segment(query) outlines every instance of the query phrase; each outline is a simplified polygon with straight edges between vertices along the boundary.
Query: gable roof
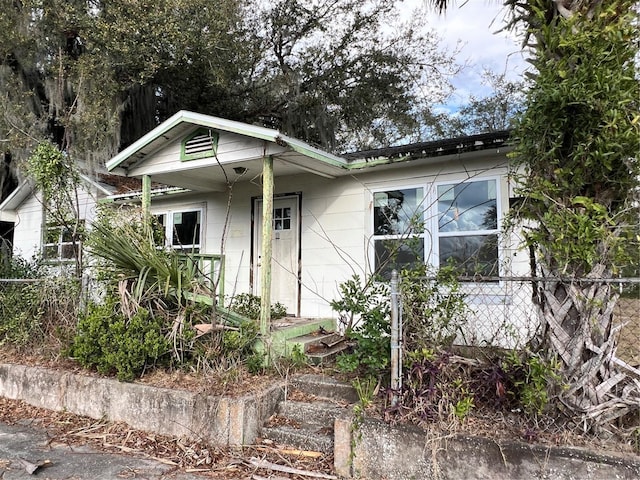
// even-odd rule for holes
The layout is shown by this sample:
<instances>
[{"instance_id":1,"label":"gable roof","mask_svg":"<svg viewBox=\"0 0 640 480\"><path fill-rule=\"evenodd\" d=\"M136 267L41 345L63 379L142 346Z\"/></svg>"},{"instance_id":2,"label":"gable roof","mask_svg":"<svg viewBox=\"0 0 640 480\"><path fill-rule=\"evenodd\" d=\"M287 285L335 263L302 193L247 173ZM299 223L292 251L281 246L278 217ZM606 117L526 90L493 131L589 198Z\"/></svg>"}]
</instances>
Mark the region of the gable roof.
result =
<instances>
[{"instance_id":1,"label":"gable roof","mask_svg":"<svg viewBox=\"0 0 640 480\"><path fill-rule=\"evenodd\" d=\"M340 168L348 164L345 159L323 151L306 143L283 134L277 130L183 110L181 110L126 148L106 163L107 170L112 171L118 168L127 169L143 161L145 157L168 143L185 135L196 126L210 128L215 130L243 135L252 138L266 141L282 147L308 158L314 159L327 165Z\"/></svg>"},{"instance_id":2,"label":"gable roof","mask_svg":"<svg viewBox=\"0 0 640 480\"><path fill-rule=\"evenodd\" d=\"M15 211L28 197L34 193L35 187L32 181L27 179L21 182L18 186L0 205L0 221L15 222ZM87 185L94 188L99 192L106 196L112 195L116 191L116 187L106 182L95 181L86 175L81 174L79 178Z\"/></svg>"}]
</instances>

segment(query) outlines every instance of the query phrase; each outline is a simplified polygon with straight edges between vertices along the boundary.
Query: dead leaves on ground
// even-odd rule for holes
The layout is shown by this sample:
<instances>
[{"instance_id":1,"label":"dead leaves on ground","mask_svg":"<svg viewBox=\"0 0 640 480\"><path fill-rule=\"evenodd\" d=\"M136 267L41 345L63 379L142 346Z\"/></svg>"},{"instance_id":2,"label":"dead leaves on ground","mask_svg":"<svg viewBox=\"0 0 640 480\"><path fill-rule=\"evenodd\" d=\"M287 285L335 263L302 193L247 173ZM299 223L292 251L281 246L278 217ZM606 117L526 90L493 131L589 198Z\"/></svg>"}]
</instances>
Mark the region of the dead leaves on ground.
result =
<instances>
[{"instance_id":1,"label":"dead leaves on ground","mask_svg":"<svg viewBox=\"0 0 640 480\"><path fill-rule=\"evenodd\" d=\"M229 479L273 478L294 479L310 478L299 472L310 472L329 476L316 478L331 478L333 470L333 457L321 453L294 449L267 441L258 445L246 446L242 448L218 448L201 442L154 434L136 430L123 423L115 423L78 416L65 412L55 412L31 406L23 402L0 397L0 421L9 424L29 422L32 426L46 430L50 445L80 446L87 445L102 451L140 456L158 461L187 473L198 473L208 478ZM284 469L275 477L271 474L261 477L259 471L267 465L278 465Z\"/></svg>"}]
</instances>

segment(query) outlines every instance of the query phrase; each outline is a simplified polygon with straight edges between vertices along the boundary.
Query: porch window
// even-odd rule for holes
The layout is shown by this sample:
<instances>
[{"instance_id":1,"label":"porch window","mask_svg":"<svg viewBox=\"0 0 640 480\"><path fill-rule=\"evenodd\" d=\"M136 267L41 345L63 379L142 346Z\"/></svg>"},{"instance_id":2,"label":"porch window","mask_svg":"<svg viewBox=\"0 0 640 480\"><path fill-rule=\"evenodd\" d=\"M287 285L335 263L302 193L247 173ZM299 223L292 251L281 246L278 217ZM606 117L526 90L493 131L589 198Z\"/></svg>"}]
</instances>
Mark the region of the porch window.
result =
<instances>
[{"instance_id":1,"label":"porch window","mask_svg":"<svg viewBox=\"0 0 640 480\"><path fill-rule=\"evenodd\" d=\"M47 261L59 262L73 260L77 257L81 247L81 236L76 232L74 245L74 240L73 229L53 223L49 223L46 227L43 245L43 258ZM82 231L83 222L78 227L78 232Z\"/></svg>"},{"instance_id":2,"label":"porch window","mask_svg":"<svg viewBox=\"0 0 640 480\"><path fill-rule=\"evenodd\" d=\"M175 211L160 213L155 215L154 229L154 237L157 244L170 247L176 250L181 250L193 253L199 253L201 246L202 222L202 209L194 209L196 210Z\"/></svg>"},{"instance_id":3,"label":"porch window","mask_svg":"<svg viewBox=\"0 0 640 480\"><path fill-rule=\"evenodd\" d=\"M219 136L217 132L207 129L200 129L183 139L181 146L181 161L187 161L202 158L215 156L217 152L218 140Z\"/></svg>"},{"instance_id":4,"label":"porch window","mask_svg":"<svg viewBox=\"0 0 640 480\"><path fill-rule=\"evenodd\" d=\"M424 236L424 189L420 187L374 192L373 197L374 253L375 269L376 273L387 279L393 269L400 270L425 260Z\"/></svg>"},{"instance_id":5,"label":"porch window","mask_svg":"<svg viewBox=\"0 0 640 480\"><path fill-rule=\"evenodd\" d=\"M450 264L459 269L461 275L472 276L499 276L498 261L498 203L497 180L491 179L451 184L441 184L437 186L437 210L438 220L437 249L439 266Z\"/></svg>"}]
</instances>

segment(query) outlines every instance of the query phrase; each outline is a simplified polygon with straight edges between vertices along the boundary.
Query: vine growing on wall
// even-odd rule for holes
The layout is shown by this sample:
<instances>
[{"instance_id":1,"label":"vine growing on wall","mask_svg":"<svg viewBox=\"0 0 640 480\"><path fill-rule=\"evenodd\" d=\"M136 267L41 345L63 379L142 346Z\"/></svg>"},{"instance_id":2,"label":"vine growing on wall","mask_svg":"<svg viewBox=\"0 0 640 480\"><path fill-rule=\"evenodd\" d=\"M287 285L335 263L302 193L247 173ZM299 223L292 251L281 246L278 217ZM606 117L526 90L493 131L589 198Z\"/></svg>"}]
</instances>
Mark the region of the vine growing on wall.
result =
<instances>
[{"instance_id":1,"label":"vine growing on wall","mask_svg":"<svg viewBox=\"0 0 640 480\"><path fill-rule=\"evenodd\" d=\"M40 192L44 215L44 245L49 231L59 232L60 238L51 239L57 241L63 239L71 245L76 277L82 276L82 255L81 242L84 231L79 209L79 198L80 174L76 165L69 156L49 141L43 141L35 148L26 162L25 168L29 178L33 181L36 191Z\"/></svg>"}]
</instances>

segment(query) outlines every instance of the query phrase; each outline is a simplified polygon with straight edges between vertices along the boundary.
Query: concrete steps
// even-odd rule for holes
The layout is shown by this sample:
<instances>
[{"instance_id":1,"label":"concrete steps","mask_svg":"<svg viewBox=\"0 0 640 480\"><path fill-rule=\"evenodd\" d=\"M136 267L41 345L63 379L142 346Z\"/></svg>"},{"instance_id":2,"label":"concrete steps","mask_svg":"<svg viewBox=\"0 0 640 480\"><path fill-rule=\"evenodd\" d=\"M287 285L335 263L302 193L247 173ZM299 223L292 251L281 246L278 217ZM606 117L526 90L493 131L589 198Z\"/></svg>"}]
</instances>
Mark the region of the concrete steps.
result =
<instances>
[{"instance_id":1,"label":"concrete steps","mask_svg":"<svg viewBox=\"0 0 640 480\"><path fill-rule=\"evenodd\" d=\"M288 397L279 403L276 411L262 429L262 437L281 445L286 445L297 449L317 451L329 454L333 453L334 443L334 424L336 417L349 412L357 398L356 392L350 385L341 383L332 378L321 375L306 374L293 377Z\"/></svg>"}]
</instances>

